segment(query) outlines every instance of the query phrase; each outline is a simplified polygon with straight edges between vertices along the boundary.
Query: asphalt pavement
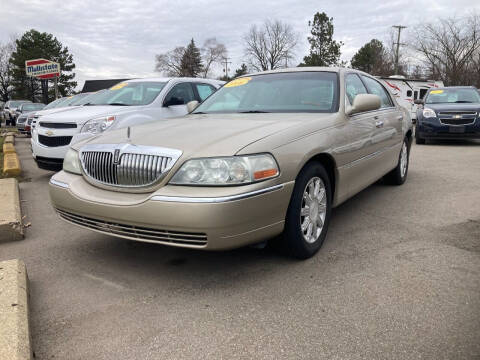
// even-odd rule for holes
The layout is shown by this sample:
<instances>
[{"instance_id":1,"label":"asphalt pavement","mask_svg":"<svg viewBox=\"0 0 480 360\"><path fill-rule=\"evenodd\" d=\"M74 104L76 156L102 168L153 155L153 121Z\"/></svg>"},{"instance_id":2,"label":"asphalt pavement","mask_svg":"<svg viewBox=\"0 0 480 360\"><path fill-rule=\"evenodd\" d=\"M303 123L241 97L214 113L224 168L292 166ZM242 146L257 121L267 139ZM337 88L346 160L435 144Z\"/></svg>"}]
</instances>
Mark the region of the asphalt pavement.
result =
<instances>
[{"instance_id":1,"label":"asphalt pavement","mask_svg":"<svg viewBox=\"0 0 480 360\"><path fill-rule=\"evenodd\" d=\"M272 251L249 248L213 253L165 247L160 245L131 242L99 234L67 224L58 218L49 204L48 181L52 173L38 169L31 157L28 139L17 138L16 146L24 171L24 178L20 185L20 194L26 223L31 222L24 240L0 244L0 260L19 258L26 263L30 280L30 301L33 347L37 359L400 359L480 359L480 141L450 141L412 147L408 181L399 187L377 183L335 209L327 239L318 255L307 261L295 261Z\"/></svg>"}]
</instances>

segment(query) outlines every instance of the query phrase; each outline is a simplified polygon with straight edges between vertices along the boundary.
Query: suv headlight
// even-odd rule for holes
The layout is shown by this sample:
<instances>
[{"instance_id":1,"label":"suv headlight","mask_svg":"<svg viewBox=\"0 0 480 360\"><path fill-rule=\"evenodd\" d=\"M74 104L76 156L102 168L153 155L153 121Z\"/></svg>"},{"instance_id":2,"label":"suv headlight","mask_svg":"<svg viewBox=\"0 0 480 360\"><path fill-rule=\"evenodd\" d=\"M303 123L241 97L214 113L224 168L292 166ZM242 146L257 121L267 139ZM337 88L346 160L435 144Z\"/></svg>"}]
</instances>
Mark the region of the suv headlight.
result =
<instances>
[{"instance_id":1,"label":"suv headlight","mask_svg":"<svg viewBox=\"0 0 480 360\"><path fill-rule=\"evenodd\" d=\"M103 117L95 118L88 121L82 127L80 132L89 132L93 134L98 134L103 132L107 129L113 124L117 117L113 116L105 116Z\"/></svg>"},{"instance_id":2,"label":"suv headlight","mask_svg":"<svg viewBox=\"0 0 480 360\"><path fill-rule=\"evenodd\" d=\"M81 166L78 152L74 150L70 147L65 156L63 164L63 170L71 173L81 175Z\"/></svg>"},{"instance_id":3,"label":"suv headlight","mask_svg":"<svg viewBox=\"0 0 480 360\"><path fill-rule=\"evenodd\" d=\"M171 184L182 185L195 185L214 186L231 185L248 184L276 177L279 173L279 169L277 163L271 154L259 154L258 155L240 156L212 158L195 159L189 160L183 164L170 181Z\"/></svg>"},{"instance_id":4,"label":"suv headlight","mask_svg":"<svg viewBox=\"0 0 480 360\"><path fill-rule=\"evenodd\" d=\"M426 118L431 118L436 117L436 114L434 110L429 108L424 108L423 111L423 117Z\"/></svg>"}]
</instances>

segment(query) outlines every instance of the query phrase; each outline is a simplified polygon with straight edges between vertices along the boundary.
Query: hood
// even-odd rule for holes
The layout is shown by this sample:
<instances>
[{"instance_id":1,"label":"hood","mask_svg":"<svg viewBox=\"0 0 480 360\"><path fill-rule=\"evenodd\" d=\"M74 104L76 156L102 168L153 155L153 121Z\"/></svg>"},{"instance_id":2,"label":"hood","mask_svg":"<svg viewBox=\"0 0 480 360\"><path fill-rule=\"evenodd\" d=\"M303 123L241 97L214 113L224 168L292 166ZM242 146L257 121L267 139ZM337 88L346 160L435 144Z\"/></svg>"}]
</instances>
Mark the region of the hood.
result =
<instances>
[{"instance_id":1,"label":"hood","mask_svg":"<svg viewBox=\"0 0 480 360\"><path fill-rule=\"evenodd\" d=\"M271 113L267 114L219 114L189 115L185 117L165 120L154 123L130 127L130 142L127 137L128 129L124 128L107 132L87 141L82 141L72 146L77 150L86 143L115 144L129 142L133 144L177 149L182 151L186 157L233 156L244 147L259 140L290 129L303 127L312 122L319 124L318 118L320 114L282 114ZM287 142L290 138L286 132L281 141Z\"/></svg>"},{"instance_id":2,"label":"hood","mask_svg":"<svg viewBox=\"0 0 480 360\"><path fill-rule=\"evenodd\" d=\"M93 106L78 106L67 108L65 109L72 109L68 112L60 111L57 113L52 113L42 116L42 121L53 122L75 122L81 125L87 121L91 119L103 116L114 115L127 112L132 112L138 110L141 106L123 106L101 105L97 105Z\"/></svg>"},{"instance_id":3,"label":"hood","mask_svg":"<svg viewBox=\"0 0 480 360\"><path fill-rule=\"evenodd\" d=\"M425 104L424 107L432 109L437 112L440 111L472 111L479 112L480 110L480 103L441 103L437 104Z\"/></svg>"},{"instance_id":4,"label":"hood","mask_svg":"<svg viewBox=\"0 0 480 360\"><path fill-rule=\"evenodd\" d=\"M43 110L36 111L35 114L39 116L45 116L54 114L66 111L70 111L75 109L78 107L74 106L70 106L72 107L61 107Z\"/></svg>"}]
</instances>

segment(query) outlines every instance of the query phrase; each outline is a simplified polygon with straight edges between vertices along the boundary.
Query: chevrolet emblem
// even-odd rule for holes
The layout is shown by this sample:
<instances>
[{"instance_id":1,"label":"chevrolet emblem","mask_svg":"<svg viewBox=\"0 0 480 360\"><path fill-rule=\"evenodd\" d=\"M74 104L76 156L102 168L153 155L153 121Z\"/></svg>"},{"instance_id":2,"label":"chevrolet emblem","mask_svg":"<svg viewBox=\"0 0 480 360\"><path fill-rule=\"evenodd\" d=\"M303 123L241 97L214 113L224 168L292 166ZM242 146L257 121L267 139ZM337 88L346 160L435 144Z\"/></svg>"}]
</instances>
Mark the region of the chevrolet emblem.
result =
<instances>
[{"instance_id":1,"label":"chevrolet emblem","mask_svg":"<svg viewBox=\"0 0 480 360\"><path fill-rule=\"evenodd\" d=\"M457 114L452 117L455 119L461 119L462 117L462 115Z\"/></svg>"},{"instance_id":2,"label":"chevrolet emblem","mask_svg":"<svg viewBox=\"0 0 480 360\"><path fill-rule=\"evenodd\" d=\"M44 133L48 136L50 136L54 135L54 132L50 130L48 130Z\"/></svg>"}]
</instances>

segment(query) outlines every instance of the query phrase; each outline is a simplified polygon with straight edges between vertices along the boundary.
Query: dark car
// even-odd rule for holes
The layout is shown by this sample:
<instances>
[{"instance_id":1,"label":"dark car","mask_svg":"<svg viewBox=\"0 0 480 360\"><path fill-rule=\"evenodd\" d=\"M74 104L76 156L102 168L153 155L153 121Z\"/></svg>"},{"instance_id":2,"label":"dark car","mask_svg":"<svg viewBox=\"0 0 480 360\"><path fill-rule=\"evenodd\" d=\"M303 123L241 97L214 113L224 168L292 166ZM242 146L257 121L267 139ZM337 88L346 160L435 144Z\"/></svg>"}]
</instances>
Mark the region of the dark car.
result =
<instances>
[{"instance_id":1,"label":"dark car","mask_svg":"<svg viewBox=\"0 0 480 360\"><path fill-rule=\"evenodd\" d=\"M26 120L27 122L27 117L31 114L37 111L42 110L45 106L45 104L41 103L25 103L21 105L20 106L17 111L18 115L18 117L16 121L16 126L19 131L23 133L29 133L25 128Z\"/></svg>"},{"instance_id":2,"label":"dark car","mask_svg":"<svg viewBox=\"0 0 480 360\"><path fill-rule=\"evenodd\" d=\"M428 91L424 99L415 102L424 106L417 109L417 121L415 129L415 138L417 144L425 144L426 139L451 139L480 138L480 95L478 91L475 87L446 87L442 88L433 88Z\"/></svg>"}]
</instances>

